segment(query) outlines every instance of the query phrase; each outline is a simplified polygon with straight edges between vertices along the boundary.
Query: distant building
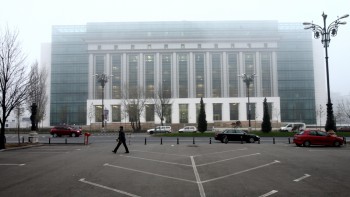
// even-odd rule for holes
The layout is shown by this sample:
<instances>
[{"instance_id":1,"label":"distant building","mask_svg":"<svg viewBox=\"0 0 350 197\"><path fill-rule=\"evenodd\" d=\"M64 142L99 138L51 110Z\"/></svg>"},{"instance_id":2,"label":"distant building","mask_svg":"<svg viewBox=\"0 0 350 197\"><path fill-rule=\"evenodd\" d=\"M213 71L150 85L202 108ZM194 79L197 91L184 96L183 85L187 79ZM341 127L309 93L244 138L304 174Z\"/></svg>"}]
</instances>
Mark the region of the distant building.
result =
<instances>
[{"instance_id":1,"label":"distant building","mask_svg":"<svg viewBox=\"0 0 350 197\"><path fill-rule=\"evenodd\" d=\"M123 115L122 95L133 89L141 89L148 98L154 97L159 87L171 96L171 114L165 120L170 123L196 123L201 96L204 100L208 123L218 122L247 121L247 88L239 74L257 75L249 89L251 108L251 119L261 121L263 117L263 103L265 96L270 107L271 119L280 122L304 122L308 124L316 124L315 109L317 102L315 87L325 81L315 81L314 53L312 37L309 31L305 31L301 23L280 23L276 21L211 21L199 22L183 21L181 22L131 22L109 23L91 23L79 26L53 26L52 31L50 125L64 123L81 125L90 124L89 111L94 111L95 115L91 123L101 122L102 88L94 75L103 73L110 77L104 89L104 102L107 122L129 122L129 118ZM159 119L154 112L154 105L150 99L143 113L142 122L159 123Z\"/></svg>"}]
</instances>

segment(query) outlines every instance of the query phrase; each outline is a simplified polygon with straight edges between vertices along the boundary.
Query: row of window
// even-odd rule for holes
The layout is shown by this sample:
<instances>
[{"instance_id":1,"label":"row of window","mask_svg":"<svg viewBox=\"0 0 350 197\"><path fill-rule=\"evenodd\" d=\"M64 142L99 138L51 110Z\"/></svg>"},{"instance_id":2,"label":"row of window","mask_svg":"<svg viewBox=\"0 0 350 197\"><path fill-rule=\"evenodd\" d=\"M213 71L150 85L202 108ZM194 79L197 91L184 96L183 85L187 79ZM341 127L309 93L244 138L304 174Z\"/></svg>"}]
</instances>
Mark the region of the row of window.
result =
<instances>
[{"instance_id":1,"label":"row of window","mask_svg":"<svg viewBox=\"0 0 350 197\"><path fill-rule=\"evenodd\" d=\"M187 48L186 47L186 44L180 44L180 48L183 49ZM213 44L213 48L219 48L219 44L215 43ZM136 49L134 44L131 44L130 47L131 51L132 50ZM252 47L251 43L247 43L246 46L247 48L251 48ZM152 49L152 45L151 44L147 44L147 49ZM119 49L119 45L114 45L114 50L118 50ZM164 49L168 49L169 47L169 45L168 44L164 44ZM202 48L202 44L197 44L197 48L200 49ZM97 48L98 50L102 50L102 45L98 45ZM235 48L235 44L233 42L230 46L231 48ZM264 43L264 48L267 48L268 47L268 43ZM192 48L194 47L189 47ZM193 45L192 43L191 45ZM125 50L124 48L123 50Z\"/></svg>"},{"instance_id":2,"label":"row of window","mask_svg":"<svg viewBox=\"0 0 350 197\"><path fill-rule=\"evenodd\" d=\"M111 116L109 116L109 111L105 107L104 115L105 119L109 122L122 122L124 117L124 113L121 108L121 105L111 105ZM189 123L189 104L179 104L179 117L180 123ZM147 104L144 109L145 113L144 116L146 122L154 122L155 116L156 116L155 109L155 104ZM94 118L95 122L102 122L102 105L94 105L94 112L92 111L88 112L90 117L88 118ZM222 103L213 103L213 121L222 121ZM239 103L230 103L230 120L239 120ZM253 120L257 119L256 114L256 103L250 103L250 119ZM165 123L172 123L172 117L171 105L165 109L169 109L165 113ZM129 112L128 117L131 118L136 117L136 109L134 115L133 112L132 107L129 107ZM272 103L268 103L270 118L272 118ZM196 104L196 113L197 119L199 112L200 108L200 104ZM249 111L247 111L247 119L249 119ZM245 109L249 110L248 103ZM111 117L111 120L108 118Z\"/></svg>"}]
</instances>

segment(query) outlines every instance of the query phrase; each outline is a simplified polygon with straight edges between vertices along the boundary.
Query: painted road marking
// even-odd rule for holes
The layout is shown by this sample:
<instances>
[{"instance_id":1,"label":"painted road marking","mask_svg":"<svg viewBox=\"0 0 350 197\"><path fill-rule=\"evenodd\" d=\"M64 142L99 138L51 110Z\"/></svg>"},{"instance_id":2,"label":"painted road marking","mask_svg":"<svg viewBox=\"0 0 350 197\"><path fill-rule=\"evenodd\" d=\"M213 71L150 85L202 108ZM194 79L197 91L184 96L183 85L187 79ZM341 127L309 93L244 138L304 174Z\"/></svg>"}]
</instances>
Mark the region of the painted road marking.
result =
<instances>
[{"instance_id":1,"label":"painted road marking","mask_svg":"<svg viewBox=\"0 0 350 197\"><path fill-rule=\"evenodd\" d=\"M200 179L199 173L198 173L194 159L194 157L193 156L189 157L191 158L191 161L193 168L196 179L200 194L201 197L205 197L206 196L204 190L202 183Z\"/></svg>"},{"instance_id":2,"label":"painted road marking","mask_svg":"<svg viewBox=\"0 0 350 197\"><path fill-rule=\"evenodd\" d=\"M105 162L104 166L115 167L113 168L118 168L131 171L138 172L151 175L157 176L165 178L173 179L183 181L194 183L198 183L195 181L179 178L163 175L152 173L144 171L128 168L114 165L113 165L106 163Z\"/></svg>"},{"instance_id":3,"label":"painted road marking","mask_svg":"<svg viewBox=\"0 0 350 197\"><path fill-rule=\"evenodd\" d=\"M219 177L211 179L209 179L201 182L204 183L209 182L225 178L236 175L240 174L254 170L265 167L275 164L280 163L280 161L276 160L275 161L267 164L262 165L252 168L241 171L234 173Z\"/></svg>"},{"instance_id":4,"label":"painted road marking","mask_svg":"<svg viewBox=\"0 0 350 197\"><path fill-rule=\"evenodd\" d=\"M0 164L0 166L23 166L27 164L25 164Z\"/></svg>"},{"instance_id":5,"label":"painted road marking","mask_svg":"<svg viewBox=\"0 0 350 197\"><path fill-rule=\"evenodd\" d=\"M231 160L241 158L252 156L260 155L260 153L253 153L255 154L244 155L231 158L217 161L212 162L203 164L196 165L198 166L201 166L213 164L217 163Z\"/></svg>"},{"instance_id":6,"label":"painted road marking","mask_svg":"<svg viewBox=\"0 0 350 197\"><path fill-rule=\"evenodd\" d=\"M84 183L92 185L98 187L109 190L119 193L129 196L136 197L140 197L140 196L132 194L127 192L112 188L99 184L88 181L85 180L85 178L81 178L79 181Z\"/></svg>"},{"instance_id":7,"label":"painted road marking","mask_svg":"<svg viewBox=\"0 0 350 197\"><path fill-rule=\"evenodd\" d=\"M155 152L146 151L136 150L132 150L130 151L141 152L148 153L157 154L168 155L182 157L190 157L188 155L184 155L172 154L167 153Z\"/></svg>"},{"instance_id":8,"label":"painted road marking","mask_svg":"<svg viewBox=\"0 0 350 197\"><path fill-rule=\"evenodd\" d=\"M263 195L259 196L260 197L265 197L269 196L278 192L277 190L273 190Z\"/></svg>"},{"instance_id":9,"label":"painted road marking","mask_svg":"<svg viewBox=\"0 0 350 197\"><path fill-rule=\"evenodd\" d=\"M139 157L129 156L119 155L121 156L130 158L139 159L145 160L158 162L163 163L177 165L179 165L191 167L193 165L182 164L180 163L170 162L158 160L150 159Z\"/></svg>"},{"instance_id":10,"label":"painted road marking","mask_svg":"<svg viewBox=\"0 0 350 197\"><path fill-rule=\"evenodd\" d=\"M247 150L247 148L240 148L242 149L237 149L225 151L217 152L209 153L198 155L194 155L193 157L203 156L204 154L204 156L212 154L218 154L222 153L231 152L243 150Z\"/></svg>"},{"instance_id":11,"label":"painted road marking","mask_svg":"<svg viewBox=\"0 0 350 197\"><path fill-rule=\"evenodd\" d=\"M302 180L311 176L312 175L306 174L305 175L297 179L296 179L292 181L298 182Z\"/></svg>"}]
</instances>

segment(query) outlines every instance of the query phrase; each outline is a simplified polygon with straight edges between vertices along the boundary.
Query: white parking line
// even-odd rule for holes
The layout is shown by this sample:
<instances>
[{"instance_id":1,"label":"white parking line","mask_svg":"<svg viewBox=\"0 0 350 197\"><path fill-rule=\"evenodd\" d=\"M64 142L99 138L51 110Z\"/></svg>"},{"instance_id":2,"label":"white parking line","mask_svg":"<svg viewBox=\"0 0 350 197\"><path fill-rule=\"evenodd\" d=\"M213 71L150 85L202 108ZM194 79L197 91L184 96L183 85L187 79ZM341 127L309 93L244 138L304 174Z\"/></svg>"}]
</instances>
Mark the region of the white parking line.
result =
<instances>
[{"instance_id":1,"label":"white parking line","mask_svg":"<svg viewBox=\"0 0 350 197\"><path fill-rule=\"evenodd\" d=\"M243 150L247 150L247 148L240 148L242 149L237 149L225 151L217 152L209 153L198 155L194 155L193 157L203 156L204 155L217 154L229 152L231 152Z\"/></svg>"},{"instance_id":2,"label":"white parking line","mask_svg":"<svg viewBox=\"0 0 350 197\"><path fill-rule=\"evenodd\" d=\"M145 160L158 162L163 163L171 164L175 165L179 165L191 167L193 165L182 164L180 163L170 162L158 160L150 159L139 157L129 156L119 155L121 156L130 158L139 159Z\"/></svg>"},{"instance_id":3,"label":"white parking line","mask_svg":"<svg viewBox=\"0 0 350 197\"><path fill-rule=\"evenodd\" d=\"M273 190L263 195L259 196L260 197L265 197L269 196L278 192L277 190Z\"/></svg>"},{"instance_id":4,"label":"white parking line","mask_svg":"<svg viewBox=\"0 0 350 197\"><path fill-rule=\"evenodd\" d=\"M305 175L297 179L296 179L292 181L298 182L302 180L311 176L312 175L306 174Z\"/></svg>"},{"instance_id":5,"label":"white parking line","mask_svg":"<svg viewBox=\"0 0 350 197\"><path fill-rule=\"evenodd\" d=\"M194 172L197 182L200 193L200 195L201 197L205 197L206 196L204 190L202 183L200 179L199 173L198 173L194 159L193 155L192 157L191 155L191 161L193 168Z\"/></svg>"},{"instance_id":6,"label":"white parking line","mask_svg":"<svg viewBox=\"0 0 350 197\"><path fill-rule=\"evenodd\" d=\"M91 182L85 180L85 178L81 178L79 181L84 183L92 185L98 187L109 190L119 193L129 196L136 197L140 197L140 196L132 194L127 192L112 188L106 186Z\"/></svg>"},{"instance_id":7,"label":"white parking line","mask_svg":"<svg viewBox=\"0 0 350 197\"><path fill-rule=\"evenodd\" d=\"M114 165L113 165L106 163L103 165L106 166L118 168L131 171L138 172L151 175L157 176L165 178L173 179L183 181L194 183L198 183L195 181L189 180L180 178L172 177L164 175L157 174L144 171L128 168Z\"/></svg>"},{"instance_id":8,"label":"white parking line","mask_svg":"<svg viewBox=\"0 0 350 197\"><path fill-rule=\"evenodd\" d=\"M209 182L225 178L236 175L240 174L254 170L264 167L265 167L278 163L280 163L280 161L276 160L275 161L267 164L262 165L248 169L234 173L227 175L211 179L209 179L201 182L204 183Z\"/></svg>"},{"instance_id":9,"label":"white parking line","mask_svg":"<svg viewBox=\"0 0 350 197\"><path fill-rule=\"evenodd\" d=\"M244 155L231 158L217 161L203 164L196 165L198 166L201 166L213 164L226 161L235 159L247 157L252 156L260 155L260 153L253 153L255 154Z\"/></svg>"},{"instance_id":10,"label":"white parking line","mask_svg":"<svg viewBox=\"0 0 350 197\"><path fill-rule=\"evenodd\" d=\"M27 164L25 164L0 164L0 166L23 166Z\"/></svg>"},{"instance_id":11,"label":"white parking line","mask_svg":"<svg viewBox=\"0 0 350 197\"><path fill-rule=\"evenodd\" d=\"M136 150L132 150L130 151L141 152L148 153L157 154L168 155L182 157L190 157L188 155L184 155L172 154L167 153L155 152L146 151Z\"/></svg>"}]
</instances>

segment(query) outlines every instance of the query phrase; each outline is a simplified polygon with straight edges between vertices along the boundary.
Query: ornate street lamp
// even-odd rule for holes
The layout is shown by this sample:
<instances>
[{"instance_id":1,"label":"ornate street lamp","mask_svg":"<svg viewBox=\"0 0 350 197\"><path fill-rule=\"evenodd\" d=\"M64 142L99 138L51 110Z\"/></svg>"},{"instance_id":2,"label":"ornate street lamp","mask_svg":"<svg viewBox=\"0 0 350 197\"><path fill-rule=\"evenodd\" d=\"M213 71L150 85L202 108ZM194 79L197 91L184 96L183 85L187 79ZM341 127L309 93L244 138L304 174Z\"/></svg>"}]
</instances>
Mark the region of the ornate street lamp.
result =
<instances>
[{"instance_id":1,"label":"ornate street lamp","mask_svg":"<svg viewBox=\"0 0 350 197\"><path fill-rule=\"evenodd\" d=\"M102 90L102 131L104 131L104 123L105 119L104 110L104 89L105 85L108 81L108 76L105 74L96 74L95 76L97 77L97 81L101 84Z\"/></svg>"},{"instance_id":2,"label":"ornate street lamp","mask_svg":"<svg viewBox=\"0 0 350 197\"><path fill-rule=\"evenodd\" d=\"M251 109L250 105L249 88L250 84L254 81L254 77L257 75L255 73L250 75L249 77L246 73L243 74L239 76L242 77L244 83L246 83L247 92L248 102L248 115L249 127L248 129L250 132L251 128Z\"/></svg>"},{"instance_id":3,"label":"ornate street lamp","mask_svg":"<svg viewBox=\"0 0 350 197\"><path fill-rule=\"evenodd\" d=\"M314 33L314 38L317 39L321 37L321 41L325 49L326 70L327 84L328 97L327 108L327 121L325 126L325 130L327 131L332 130L336 131L336 124L334 120L334 118L331 100L330 95L329 74L328 63L328 49L330 41L330 36L336 36L337 34L338 29L339 25L344 25L347 23L339 20L349 17L348 16L350 15L347 14L341 17L338 17L338 19L334 21L327 27L326 25L326 21L327 15L323 13L322 15L323 19L323 27L317 25L312 22L304 22L303 25L305 26L304 29L311 29Z\"/></svg>"}]
</instances>

